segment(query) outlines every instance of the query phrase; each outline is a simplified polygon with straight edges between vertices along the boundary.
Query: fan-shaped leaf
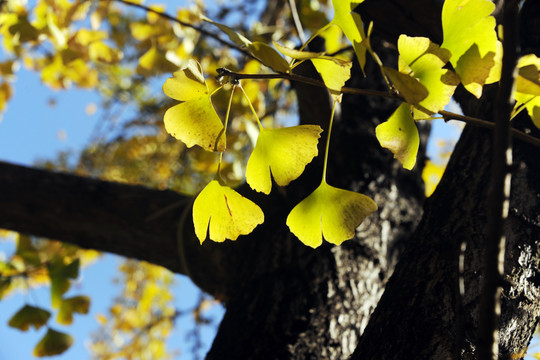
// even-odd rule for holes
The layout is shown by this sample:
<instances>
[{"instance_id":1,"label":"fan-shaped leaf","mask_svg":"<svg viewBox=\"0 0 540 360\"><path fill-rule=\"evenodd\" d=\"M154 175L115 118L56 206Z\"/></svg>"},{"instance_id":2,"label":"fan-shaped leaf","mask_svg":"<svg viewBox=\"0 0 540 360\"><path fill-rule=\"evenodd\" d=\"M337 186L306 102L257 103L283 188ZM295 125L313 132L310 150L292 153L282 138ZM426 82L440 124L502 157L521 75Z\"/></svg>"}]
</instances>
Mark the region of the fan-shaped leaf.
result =
<instances>
[{"instance_id":1,"label":"fan-shaped leaf","mask_svg":"<svg viewBox=\"0 0 540 360\"><path fill-rule=\"evenodd\" d=\"M305 245L315 248L322 244L323 237L328 242L339 245L344 241L354 237L356 227L369 215L378 209L374 201L365 195L333 187L323 181L317 189L297 205L293 209L288 216L286 222L292 233L296 235Z\"/></svg>"},{"instance_id":2,"label":"fan-shaped leaf","mask_svg":"<svg viewBox=\"0 0 540 360\"><path fill-rule=\"evenodd\" d=\"M419 145L419 135L414 121L412 117L409 104L403 103L390 117L387 121L381 124L376 127L376 136L382 147L389 149L405 168L410 170L414 167Z\"/></svg>"},{"instance_id":3,"label":"fan-shaped leaf","mask_svg":"<svg viewBox=\"0 0 540 360\"><path fill-rule=\"evenodd\" d=\"M42 326L46 324L51 315L50 312L44 309L28 305L25 306L15 313L8 322L8 326L16 328L23 331L27 331L31 325L37 330Z\"/></svg>"},{"instance_id":4,"label":"fan-shaped leaf","mask_svg":"<svg viewBox=\"0 0 540 360\"><path fill-rule=\"evenodd\" d=\"M456 88L460 80L451 70L441 68L447 63L450 56L448 51L431 42L428 38L418 37L409 37L405 35L401 35L398 40L398 49L400 54L399 61L399 69L400 73L409 75L415 78L427 89L428 93L427 97L419 101L419 106L414 108L414 119L428 119L433 114L443 109L448 103Z\"/></svg>"},{"instance_id":5,"label":"fan-shaped leaf","mask_svg":"<svg viewBox=\"0 0 540 360\"><path fill-rule=\"evenodd\" d=\"M73 313L87 314L89 309L90 303L90 299L86 296L76 296L67 299L63 299L61 303L57 318L58 323L64 325L68 325L72 323L73 319Z\"/></svg>"},{"instance_id":6,"label":"fan-shaped leaf","mask_svg":"<svg viewBox=\"0 0 540 360\"><path fill-rule=\"evenodd\" d=\"M353 11L356 6L365 0L332 0L334 11L334 16L332 23L340 27L343 32L352 44L362 69L364 68L366 60L366 52L367 48L365 43L366 37L362 20L359 14Z\"/></svg>"},{"instance_id":7,"label":"fan-shaped leaf","mask_svg":"<svg viewBox=\"0 0 540 360\"><path fill-rule=\"evenodd\" d=\"M441 47L450 51L451 55L450 60L466 89L474 95L479 98L484 84L498 81L500 71L502 48L497 39L495 29L496 21L491 14L495 8L493 2L486 0L446 0L443 5L442 16L442 21L444 41Z\"/></svg>"},{"instance_id":8,"label":"fan-shaped leaf","mask_svg":"<svg viewBox=\"0 0 540 360\"><path fill-rule=\"evenodd\" d=\"M276 129L262 129L259 134L256 145L251 155L247 165L246 174L246 179L248 183L254 190L268 194L270 193L272 184L270 172L278 185L285 186L300 176L303 172L305 167L318 153L317 146L319 137L322 130L319 126L313 125L301 125L299 126Z\"/></svg>"},{"instance_id":9,"label":"fan-shaped leaf","mask_svg":"<svg viewBox=\"0 0 540 360\"><path fill-rule=\"evenodd\" d=\"M540 59L533 54L529 54L519 59L518 64L518 75L516 81L516 91L515 96L518 106L523 104L536 127L540 128Z\"/></svg>"},{"instance_id":10,"label":"fan-shaped leaf","mask_svg":"<svg viewBox=\"0 0 540 360\"><path fill-rule=\"evenodd\" d=\"M216 151L220 152L225 150L226 145L224 133L224 127L220 119L214 109L209 96L206 96L199 99L184 102L174 106L166 111L164 118L165 127L166 131L174 137L180 140L190 147L197 145L208 151Z\"/></svg>"},{"instance_id":11,"label":"fan-shaped leaf","mask_svg":"<svg viewBox=\"0 0 540 360\"><path fill-rule=\"evenodd\" d=\"M326 86L334 97L339 96L341 92L341 88L345 85L345 83L351 76L350 72L352 66L352 62L334 58L329 59L310 59L321 76Z\"/></svg>"},{"instance_id":12,"label":"fan-shaped leaf","mask_svg":"<svg viewBox=\"0 0 540 360\"><path fill-rule=\"evenodd\" d=\"M40 357L49 356L60 354L66 351L73 343L73 339L70 335L60 332L54 330L49 328L47 332L34 349L34 356Z\"/></svg>"},{"instance_id":13,"label":"fan-shaped leaf","mask_svg":"<svg viewBox=\"0 0 540 360\"><path fill-rule=\"evenodd\" d=\"M264 215L261 209L254 203L250 200L244 197L229 187L223 184L221 179L215 179L206 186L196 198L193 207L193 219L195 228L195 232L201 243L206 239L208 230L209 230L209 239L217 242L222 242L226 239L236 240L239 235L249 234L258 225L263 223L264 219Z\"/></svg>"}]
</instances>

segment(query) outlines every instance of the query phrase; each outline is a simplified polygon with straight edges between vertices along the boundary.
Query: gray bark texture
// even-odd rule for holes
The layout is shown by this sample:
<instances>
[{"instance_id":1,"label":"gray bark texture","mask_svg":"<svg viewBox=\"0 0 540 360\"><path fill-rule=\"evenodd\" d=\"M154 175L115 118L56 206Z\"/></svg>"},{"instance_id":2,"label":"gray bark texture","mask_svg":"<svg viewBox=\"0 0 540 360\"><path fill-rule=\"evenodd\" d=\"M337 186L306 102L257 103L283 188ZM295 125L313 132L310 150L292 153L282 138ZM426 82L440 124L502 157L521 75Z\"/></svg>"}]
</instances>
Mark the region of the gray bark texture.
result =
<instances>
[{"instance_id":1,"label":"gray bark texture","mask_svg":"<svg viewBox=\"0 0 540 360\"><path fill-rule=\"evenodd\" d=\"M314 250L301 244L288 230L284 222L292 207L313 191L320 181L322 161L316 159L299 179L265 197L244 187L239 190L262 206L266 221L251 234L234 242L216 243L209 241L200 246L191 226L191 199L169 191L160 191L0 163L0 227L149 261L190 277L201 289L223 301L227 310L207 359L475 359L486 217L486 195L490 178L491 131L466 127L436 193L424 202L421 172L425 158L423 148L429 128L419 124L422 142L415 171L405 171L388 150L379 148L374 129L397 108L398 102L382 98L345 95L332 132L328 177L328 184L370 195L380 208L357 229L356 236L339 247L326 244ZM509 359L527 347L539 318L540 173L537 148L515 140L510 217L508 223L501 330L501 359ZM396 63L395 42L399 33L430 37L440 43L440 3L436 1L366 1L357 8L365 21L376 21L372 42L386 65ZM296 84L301 122L319 124L325 129L320 144L324 146L331 106L327 92L307 85ZM491 119L492 90L479 101L461 91L455 95L466 114ZM348 86L384 90L377 67L368 61L365 78L357 67ZM540 4L537 0L527 0L523 24L535 23ZM521 47L538 51L538 38L530 30ZM531 127L528 119L518 118L513 125L523 130ZM459 257L464 256L464 272L459 273ZM460 275L465 285L464 295L459 292ZM307 66L298 70L303 74L314 74ZM537 130L529 129L532 136L540 136Z\"/></svg>"}]
</instances>

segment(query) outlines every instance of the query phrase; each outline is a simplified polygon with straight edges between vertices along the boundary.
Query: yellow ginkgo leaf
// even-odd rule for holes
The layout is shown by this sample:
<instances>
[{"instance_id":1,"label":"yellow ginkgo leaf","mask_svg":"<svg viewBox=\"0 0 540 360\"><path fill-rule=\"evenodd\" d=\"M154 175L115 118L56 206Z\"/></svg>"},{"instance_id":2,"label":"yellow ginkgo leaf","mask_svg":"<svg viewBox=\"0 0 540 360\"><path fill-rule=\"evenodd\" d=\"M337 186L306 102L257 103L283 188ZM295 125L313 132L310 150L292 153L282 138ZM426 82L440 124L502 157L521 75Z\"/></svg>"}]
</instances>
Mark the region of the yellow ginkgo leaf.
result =
<instances>
[{"instance_id":1,"label":"yellow ginkgo leaf","mask_svg":"<svg viewBox=\"0 0 540 360\"><path fill-rule=\"evenodd\" d=\"M496 22L494 17L490 15L495 8L495 4L488 0L445 0L442 12L443 41L441 48L449 50L451 54L450 61L459 76L465 88L479 99L484 84L498 81L500 72L502 48L495 31Z\"/></svg>"},{"instance_id":2,"label":"yellow ginkgo leaf","mask_svg":"<svg viewBox=\"0 0 540 360\"><path fill-rule=\"evenodd\" d=\"M27 331L31 325L37 330L42 326L46 324L51 315L50 312L44 309L36 307L30 305L26 305L15 313L8 322L8 326L16 328L23 331Z\"/></svg>"},{"instance_id":3,"label":"yellow ginkgo leaf","mask_svg":"<svg viewBox=\"0 0 540 360\"><path fill-rule=\"evenodd\" d=\"M247 46L250 52L265 65L277 72L288 73L290 69L288 62L274 49L268 45L259 41L255 41Z\"/></svg>"},{"instance_id":4,"label":"yellow ginkgo leaf","mask_svg":"<svg viewBox=\"0 0 540 360\"><path fill-rule=\"evenodd\" d=\"M318 125L302 125L292 127L275 129L261 129L257 141L256 145L249 159L246 170L246 179L248 183L254 190L268 194L270 193L272 184L270 173L278 185L285 186L300 176L303 172L305 167L318 153L317 146L322 130Z\"/></svg>"},{"instance_id":5,"label":"yellow ginkgo leaf","mask_svg":"<svg viewBox=\"0 0 540 360\"><path fill-rule=\"evenodd\" d=\"M334 58L332 59L310 59L321 76L326 86L334 97L339 96L341 89L345 84L346 81L351 77L352 62Z\"/></svg>"},{"instance_id":6,"label":"yellow ginkgo leaf","mask_svg":"<svg viewBox=\"0 0 540 360\"><path fill-rule=\"evenodd\" d=\"M102 42L93 42L88 47L89 55L90 59L96 61L110 64L118 62L122 59L123 55L121 51L117 49L112 48Z\"/></svg>"},{"instance_id":7,"label":"yellow ginkgo leaf","mask_svg":"<svg viewBox=\"0 0 540 360\"><path fill-rule=\"evenodd\" d=\"M516 107L524 106L536 127L540 128L540 59L533 54L529 54L520 58L518 62L518 75L516 79L516 90L515 97L517 102Z\"/></svg>"},{"instance_id":8,"label":"yellow ginkgo leaf","mask_svg":"<svg viewBox=\"0 0 540 360\"><path fill-rule=\"evenodd\" d=\"M87 314L89 309L90 303L90 299L86 296L77 296L66 299L62 299L61 305L58 313L57 318L58 323L64 325L68 325L72 323L73 319L73 313Z\"/></svg>"},{"instance_id":9,"label":"yellow ginkgo leaf","mask_svg":"<svg viewBox=\"0 0 540 360\"><path fill-rule=\"evenodd\" d=\"M286 222L291 231L295 235L306 245L315 248L321 245L323 238L333 244L339 245L344 241L353 238L355 234L355 230L366 217L377 210L377 205L372 199L365 195L333 187L322 181L319 187L305 199L295 206L288 216Z\"/></svg>"},{"instance_id":10,"label":"yellow ginkgo leaf","mask_svg":"<svg viewBox=\"0 0 540 360\"><path fill-rule=\"evenodd\" d=\"M273 42L273 44L279 52L280 52L284 55L297 60L304 60L316 58L320 58L320 57L324 56L324 52L315 52L301 51L296 49L292 49L282 45L276 42Z\"/></svg>"},{"instance_id":11,"label":"yellow ginkgo leaf","mask_svg":"<svg viewBox=\"0 0 540 360\"><path fill-rule=\"evenodd\" d=\"M214 109L209 96L205 96L198 99L183 102L167 110L164 116L164 122L166 131L174 137L182 141L189 147L197 145L208 151L216 151L221 152L225 150L226 144L223 124Z\"/></svg>"},{"instance_id":12,"label":"yellow ginkgo leaf","mask_svg":"<svg viewBox=\"0 0 540 360\"><path fill-rule=\"evenodd\" d=\"M392 83L394 87L398 90L400 95L404 98L406 102L412 105L418 104L422 100L426 99L429 93L425 86L420 83L417 79L406 74L400 72L388 67L383 67L384 71Z\"/></svg>"},{"instance_id":13,"label":"yellow ginkgo leaf","mask_svg":"<svg viewBox=\"0 0 540 360\"><path fill-rule=\"evenodd\" d=\"M186 67L174 73L172 78L167 79L163 86L163 90L166 95L176 100L183 102L167 110L164 116L165 129L169 134L185 143L189 147L197 145L208 151L216 151L221 152L225 150L226 144L226 139L224 133L224 127L212 104L208 87L205 81L201 66L196 60L190 60Z\"/></svg>"},{"instance_id":14,"label":"yellow ginkgo leaf","mask_svg":"<svg viewBox=\"0 0 540 360\"><path fill-rule=\"evenodd\" d=\"M64 352L71 346L73 342L73 338L69 335L49 328L47 332L34 349L34 356L40 357L49 356L60 354Z\"/></svg>"},{"instance_id":15,"label":"yellow ginkgo leaf","mask_svg":"<svg viewBox=\"0 0 540 360\"><path fill-rule=\"evenodd\" d=\"M417 79L428 91L427 97L419 101L418 105L414 109L414 120L430 118L435 113L443 109L448 103L456 88L460 81L459 77L449 69L442 69L450 57L448 50L442 49L427 38L421 37L409 37L405 35L401 35L398 40L398 49L400 54L399 61L399 72Z\"/></svg>"},{"instance_id":16,"label":"yellow ginkgo leaf","mask_svg":"<svg viewBox=\"0 0 540 360\"><path fill-rule=\"evenodd\" d=\"M186 67L173 73L173 77L166 80L163 86L163 90L166 95L178 101L186 101L198 99L210 93L204 78L201 66L197 61L190 59Z\"/></svg>"},{"instance_id":17,"label":"yellow ginkgo leaf","mask_svg":"<svg viewBox=\"0 0 540 360\"><path fill-rule=\"evenodd\" d=\"M140 57L138 65L136 69L137 74L145 76L151 76L157 74L172 72L178 68L178 66L167 59L165 55L162 51L158 50L156 46L152 46L147 52Z\"/></svg>"},{"instance_id":18,"label":"yellow ginkgo leaf","mask_svg":"<svg viewBox=\"0 0 540 360\"><path fill-rule=\"evenodd\" d=\"M264 215L260 207L234 190L224 184L222 180L218 177L207 185L196 198L193 207L193 218L196 235L202 244L206 238L209 231L209 239L218 242L222 242L227 239L236 240L239 235L249 234L258 225L263 223L264 219Z\"/></svg>"},{"instance_id":19,"label":"yellow ginkgo leaf","mask_svg":"<svg viewBox=\"0 0 540 360\"><path fill-rule=\"evenodd\" d=\"M390 117L387 121L381 124L376 127L376 136L381 146L388 149L394 154L394 158L398 159L405 169L411 170L415 165L419 144L419 137L418 130L412 117L409 104L403 103Z\"/></svg>"},{"instance_id":20,"label":"yellow ginkgo leaf","mask_svg":"<svg viewBox=\"0 0 540 360\"><path fill-rule=\"evenodd\" d=\"M362 69L364 68L366 60L366 52L367 48L366 37L362 20L359 14L353 11L356 6L365 0L332 0L334 11L334 17L331 23L332 23L340 27L343 32L352 44Z\"/></svg>"}]
</instances>

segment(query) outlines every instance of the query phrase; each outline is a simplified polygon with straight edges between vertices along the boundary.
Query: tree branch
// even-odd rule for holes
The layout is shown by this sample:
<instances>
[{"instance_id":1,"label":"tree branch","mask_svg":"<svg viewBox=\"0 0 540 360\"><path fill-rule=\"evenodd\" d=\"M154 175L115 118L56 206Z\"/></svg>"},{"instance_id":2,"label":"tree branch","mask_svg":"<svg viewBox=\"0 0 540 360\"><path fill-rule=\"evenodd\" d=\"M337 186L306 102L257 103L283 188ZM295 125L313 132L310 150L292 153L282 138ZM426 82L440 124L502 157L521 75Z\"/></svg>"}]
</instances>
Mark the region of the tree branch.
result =
<instances>
[{"instance_id":1,"label":"tree branch","mask_svg":"<svg viewBox=\"0 0 540 360\"><path fill-rule=\"evenodd\" d=\"M253 58L253 55L248 51L232 42L223 39L217 35L207 30L202 27L191 24L183 21L167 13L158 11L156 10L141 4L135 3L125 0L113 0L123 4L129 6L141 9L147 12L153 13L159 16L171 21L179 24L185 27L191 28L197 31L203 35L214 39L222 44L226 46L234 49L240 52L249 57ZM105 0L99 0L102 1L107 1Z\"/></svg>"},{"instance_id":2,"label":"tree branch","mask_svg":"<svg viewBox=\"0 0 540 360\"><path fill-rule=\"evenodd\" d=\"M218 78L229 77L231 82L244 79L256 80L283 79L304 83L310 85L321 87L326 87L323 81L309 77L296 74L277 73L265 74L245 74L232 71L225 68L217 68ZM442 115L445 121L452 120L458 120L476 126L491 129L495 129L495 123L474 117L442 110L437 113ZM390 92L366 89L346 87L341 87L341 93L360 95L373 96L393 99L405 102L404 98L398 94ZM525 133L516 129L511 128L510 130L513 137L538 147L540 147L540 139Z\"/></svg>"},{"instance_id":3,"label":"tree branch","mask_svg":"<svg viewBox=\"0 0 540 360\"><path fill-rule=\"evenodd\" d=\"M36 169L0 162L0 227L38 236L50 238L75 244L84 248L90 248L135 258L163 266L174 272L185 273L185 265L180 262L179 252L176 239L178 219L183 211L190 208L190 198L183 196L171 191L159 191L143 187L110 182Z\"/></svg>"}]
</instances>

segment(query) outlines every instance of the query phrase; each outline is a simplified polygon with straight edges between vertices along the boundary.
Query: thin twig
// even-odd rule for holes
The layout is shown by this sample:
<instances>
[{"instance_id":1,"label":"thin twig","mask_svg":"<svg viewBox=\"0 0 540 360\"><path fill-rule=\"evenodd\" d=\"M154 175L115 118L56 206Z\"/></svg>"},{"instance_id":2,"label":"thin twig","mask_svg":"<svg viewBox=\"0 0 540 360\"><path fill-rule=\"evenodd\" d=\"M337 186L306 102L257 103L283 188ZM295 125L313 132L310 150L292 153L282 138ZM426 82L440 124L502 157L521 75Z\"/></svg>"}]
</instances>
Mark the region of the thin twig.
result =
<instances>
[{"instance_id":1,"label":"thin twig","mask_svg":"<svg viewBox=\"0 0 540 360\"><path fill-rule=\"evenodd\" d=\"M484 255L484 280L482 288L479 315L478 340L478 360L493 360L499 358L499 322L501 311L500 299L502 292L502 278L504 271L504 258L506 237L504 229L509 207L510 198L512 154L510 114L512 110L512 94L516 73L518 37L518 22L519 0L505 0L503 4L503 54L501 75L494 110L495 127L493 137L493 152L490 187L488 192L487 209L488 214Z\"/></svg>"},{"instance_id":2,"label":"thin twig","mask_svg":"<svg viewBox=\"0 0 540 360\"><path fill-rule=\"evenodd\" d=\"M289 0L289 5L294 24L296 28L300 41L301 41L303 45L306 41L305 35L299 16L296 5L295 0Z\"/></svg>"},{"instance_id":3,"label":"thin twig","mask_svg":"<svg viewBox=\"0 0 540 360\"><path fill-rule=\"evenodd\" d=\"M209 31L200 26L197 26L183 21L167 13L158 11L146 6L141 4L135 3L125 0L113 0L121 3L125 5L141 9L147 12L153 13L161 17L177 23L185 27L191 28L197 31L202 35L212 38L224 45L243 53L243 54L247 56L252 57L254 56L246 49L239 46L232 42L223 39L216 34ZM101 1L110 1L108 0L98 0Z\"/></svg>"},{"instance_id":4,"label":"thin twig","mask_svg":"<svg viewBox=\"0 0 540 360\"><path fill-rule=\"evenodd\" d=\"M253 80L284 79L292 81L296 81L320 87L326 87L323 81L299 75L282 73L260 74L245 74L239 73L220 67L217 71L220 78L229 77L231 81L236 80L248 79ZM442 110L437 113L442 115L445 121L452 120L456 120L464 122L471 125L494 130L495 124L486 120ZM392 92L388 92L355 88L344 87L340 90L343 93L391 98L403 102L404 100L400 95ZM512 127L511 132L513 137L520 140L540 148L540 139L513 128Z\"/></svg>"}]
</instances>

